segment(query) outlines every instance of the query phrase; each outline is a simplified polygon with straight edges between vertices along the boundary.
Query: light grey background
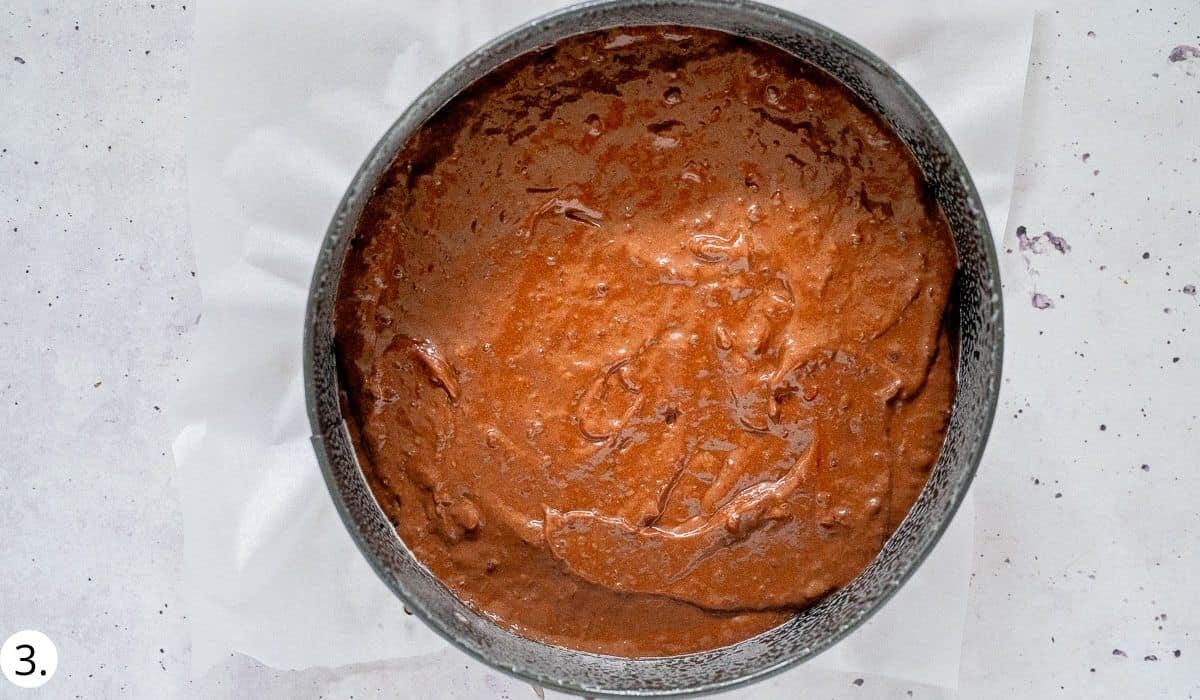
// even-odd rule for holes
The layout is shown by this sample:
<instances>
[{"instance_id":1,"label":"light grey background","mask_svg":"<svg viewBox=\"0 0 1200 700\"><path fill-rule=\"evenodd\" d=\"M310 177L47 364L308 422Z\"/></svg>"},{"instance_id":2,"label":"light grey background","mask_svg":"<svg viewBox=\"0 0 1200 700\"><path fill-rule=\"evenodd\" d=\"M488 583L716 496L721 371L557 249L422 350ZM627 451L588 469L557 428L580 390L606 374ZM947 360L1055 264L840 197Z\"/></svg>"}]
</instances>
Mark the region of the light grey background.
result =
<instances>
[{"instance_id":1,"label":"light grey background","mask_svg":"<svg viewBox=\"0 0 1200 700\"><path fill-rule=\"evenodd\" d=\"M1010 331L1009 368L1032 356L1048 381L1067 379L1068 391L1005 393L991 447L976 485L978 558L973 577L959 697L1188 697L1200 694L1200 614L1196 604L1200 479L1195 472L1197 403L1182 389L1200 383L1200 308L1183 287L1200 279L1200 59L1171 63L1167 56L1177 44L1200 45L1200 9L1194 4L1079 3L1042 11L1034 38L1020 154L1005 264ZM183 148L192 19L198 8L184 3L43 2L0 2L0 440L0 638L27 626L48 633L59 645L59 674L39 691L0 686L0 697L535 697L531 689L462 659L463 673L450 679L421 673L421 660L299 672L274 671L235 657L200 679L189 682L185 602L180 598L181 527L168 430L161 411L185 365L202 305L192 271ZM799 697L953 697L945 691L865 677L860 687L832 677L796 691ZM1067 237L1073 250L1021 254L1013 232L1018 225ZM1025 305L1035 288L1056 304L1043 312ZM1090 439L1066 441L1084 426L1096 428Z\"/></svg>"}]
</instances>

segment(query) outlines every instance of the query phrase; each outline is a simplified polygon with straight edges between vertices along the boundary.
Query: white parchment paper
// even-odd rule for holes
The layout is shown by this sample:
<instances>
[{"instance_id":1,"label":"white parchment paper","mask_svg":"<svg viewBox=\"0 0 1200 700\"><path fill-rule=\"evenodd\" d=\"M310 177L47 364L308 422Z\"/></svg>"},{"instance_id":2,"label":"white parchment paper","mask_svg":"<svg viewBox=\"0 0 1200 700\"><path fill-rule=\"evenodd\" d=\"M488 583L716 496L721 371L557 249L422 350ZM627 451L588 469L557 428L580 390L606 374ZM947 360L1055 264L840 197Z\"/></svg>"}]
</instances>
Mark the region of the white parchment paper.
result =
<instances>
[{"instance_id":1,"label":"white parchment paper","mask_svg":"<svg viewBox=\"0 0 1200 700\"><path fill-rule=\"evenodd\" d=\"M321 238L352 174L380 135L419 92L467 52L503 31L559 5L548 0L407 2L374 0L327 2L209 0L201 6L196 32L188 155L196 265L204 301L196 352L169 413L178 431L174 446L185 517L185 575L196 672L233 650L280 668L328 666L423 655L459 673L466 657L439 653L446 644L405 611L360 556L336 514L311 451L301 377L301 341L306 290ZM1030 8L1016 3L928 2L915 3L813 2L777 3L822 22L862 43L891 63L929 103L966 158L999 239L1008 210L1032 20ZM973 543L973 508L970 497L935 551L917 574L876 617L810 666L859 674L885 675L941 687L956 687Z\"/></svg>"}]
</instances>

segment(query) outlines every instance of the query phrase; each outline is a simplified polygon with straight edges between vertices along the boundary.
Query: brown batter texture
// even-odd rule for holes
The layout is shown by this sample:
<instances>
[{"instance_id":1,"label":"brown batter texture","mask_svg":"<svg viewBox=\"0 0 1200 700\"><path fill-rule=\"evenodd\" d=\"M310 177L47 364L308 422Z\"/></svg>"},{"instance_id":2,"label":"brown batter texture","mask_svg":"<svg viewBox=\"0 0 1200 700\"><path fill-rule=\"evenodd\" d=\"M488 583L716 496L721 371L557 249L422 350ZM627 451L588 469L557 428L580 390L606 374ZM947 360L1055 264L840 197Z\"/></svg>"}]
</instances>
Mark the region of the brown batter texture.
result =
<instances>
[{"instance_id":1,"label":"brown batter texture","mask_svg":"<svg viewBox=\"0 0 1200 700\"><path fill-rule=\"evenodd\" d=\"M581 650L629 656L667 655L724 646L765 630L849 582L868 565L915 500L940 452L954 390L954 350L945 318L957 262L949 229L906 147L883 121L835 80L777 49L720 33L683 27L650 27L583 34L511 62L458 97L411 139L370 201L347 260L337 307L338 352L356 441L376 497L418 559L474 609L528 637Z\"/></svg>"}]
</instances>

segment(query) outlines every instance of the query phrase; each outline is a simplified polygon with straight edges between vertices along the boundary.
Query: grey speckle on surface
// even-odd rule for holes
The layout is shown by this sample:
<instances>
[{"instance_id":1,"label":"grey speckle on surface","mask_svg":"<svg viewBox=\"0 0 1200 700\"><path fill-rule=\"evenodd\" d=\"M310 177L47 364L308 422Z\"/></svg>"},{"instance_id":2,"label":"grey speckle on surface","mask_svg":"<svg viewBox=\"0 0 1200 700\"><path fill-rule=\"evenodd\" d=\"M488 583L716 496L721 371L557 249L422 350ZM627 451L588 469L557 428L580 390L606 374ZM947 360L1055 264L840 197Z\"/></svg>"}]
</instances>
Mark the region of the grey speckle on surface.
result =
<instances>
[{"instance_id":1,"label":"grey speckle on surface","mask_svg":"<svg viewBox=\"0 0 1200 700\"><path fill-rule=\"evenodd\" d=\"M859 687L863 686L864 682L864 678L856 678L853 682L854 685Z\"/></svg>"},{"instance_id":2,"label":"grey speckle on surface","mask_svg":"<svg viewBox=\"0 0 1200 700\"><path fill-rule=\"evenodd\" d=\"M1127 657L1127 655L1124 651L1120 649L1114 648L1112 652L1113 656L1123 657Z\"/></svg>"},{"instance_id":3,"label":"grey speckle on surface","mask_svg":"<svg viewBox=\"0 0 1200 700\"><path fill-rule=\"evenodd\" d=\"M1054 303L1047 295L1040 293L1034 293L1031 299L1031 303L1034 308L1041 310L1049 309L1054 307Z\"/></svg>"},{"instance_id":4,"label":"grey speckle on surface","mask_svg":"<svg viewBox=\"0 0 1200 700\"><path fill-rule=\"evenodd\" d=\"M1173 63L1184 61L1190 58L1200 58L1200 48L1189 45L1180 45L1172 49L1168 56L1168 60Z\"/></svg>"},{"instance_id":5,"label":"grey speckle on surface","mask_svg":"<svg viewBox=\"0 0 1200 700\"><path fill-rule=\"evenodd\" d=\"M14 56L14 61L20 64L24 65L26 62L22 57L18 56Z\"/></svg>"},{"instance_id":6,"label":"grey speckle on surface","mask_svg":"<svg viewBox=\"0 0 1200 700\"><path fill-rule=\"evenodd\" d=\"M1182 289L1182 293L1191 296L1196 296L1196 286L1193 284L1185 284Z\"/></svg>"}]
</instances>

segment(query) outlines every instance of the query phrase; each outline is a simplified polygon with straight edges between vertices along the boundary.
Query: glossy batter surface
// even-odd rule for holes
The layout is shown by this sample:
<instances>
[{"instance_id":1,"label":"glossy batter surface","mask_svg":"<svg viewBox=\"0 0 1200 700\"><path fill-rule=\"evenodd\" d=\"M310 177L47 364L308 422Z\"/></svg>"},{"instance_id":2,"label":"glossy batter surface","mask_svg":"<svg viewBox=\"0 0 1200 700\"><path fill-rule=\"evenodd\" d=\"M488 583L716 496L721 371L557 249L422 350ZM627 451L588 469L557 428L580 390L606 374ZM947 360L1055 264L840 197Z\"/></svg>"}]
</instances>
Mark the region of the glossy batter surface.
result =
<instances>
[{"instance_id":1,"label":"glossy batter surface","mask_svg":"<svg viewBox=\"0 0 1200 700\"><path fill-rule=\"evenodd\" d=\"M952 401L954 358L945 320L956 261L948 228L900 139L850 93L820 72L773 48L702 29L668 27L614 30L571 38L498 70L441 111L405 148L368 205L343 273L337 311L338 349L357 445L376 496L415 555L472 607L528 637L579 649L630 656L673 654L721 646L763 631L852 580L870 561L911 506L939 453Z\"/></svg>"}]
</instances>

